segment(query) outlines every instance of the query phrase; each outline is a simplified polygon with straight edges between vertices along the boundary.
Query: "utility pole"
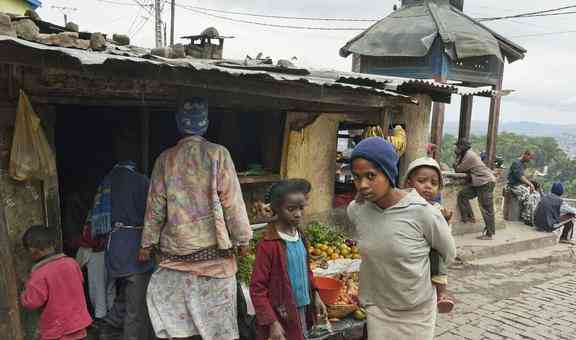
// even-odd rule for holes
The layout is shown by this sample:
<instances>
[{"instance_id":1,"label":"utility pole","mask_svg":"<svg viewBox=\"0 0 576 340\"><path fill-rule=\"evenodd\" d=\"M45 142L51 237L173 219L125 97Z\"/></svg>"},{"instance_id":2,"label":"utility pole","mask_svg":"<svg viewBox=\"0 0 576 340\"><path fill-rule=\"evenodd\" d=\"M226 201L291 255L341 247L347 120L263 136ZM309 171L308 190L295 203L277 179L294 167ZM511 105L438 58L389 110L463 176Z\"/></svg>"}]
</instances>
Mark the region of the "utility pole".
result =
<instances>
[{"instance_id":1,"label":"utility pole","mask_svg":"<svg viewBox=\"0 0 576 340\"><path fill-rule=\"evenodd\" d=\"M170 41L170 46L173 47L174 45L174 37L175 19L175 0L171 0L171 16Z\"/></svg>"},{"instance_id":2,"label":"utility pole","mask_svg":"<svg viewBox=\"0 0 576 340\"><path fill-rule=\"evenodd\" d=\"M59 10L63 15L64 19L64 26L66 26L68 22L68 12L75 11L79 10L76 8L69 7L55 6L51 6L51 8Z\"/></svg>"},{"instance_id":3,"label":"utility pole","mask_svg":"<svg viewBox=\"0 0 576 340\"><path fill-rule=\"evenodd\" d=\"M162 21L161 16L162 12L161 5L162 0L155 0L154 6L155 12L155 38L156 48L159 48L163 47L162 38Z\"/></svg>"},{"instance_id":4,"label":"utility pole","mask_svg":"<svg viewBox=\"0 0 576 340\"><path fill-rule=\"evenodd\" d=\"M166 22L162 22L163 28L163 34L164 40L163 40L164 42L165 43L168 41L167 34L167 26ZM166 45L164 44L164 46Z\"/></svg>"}]
</instances>

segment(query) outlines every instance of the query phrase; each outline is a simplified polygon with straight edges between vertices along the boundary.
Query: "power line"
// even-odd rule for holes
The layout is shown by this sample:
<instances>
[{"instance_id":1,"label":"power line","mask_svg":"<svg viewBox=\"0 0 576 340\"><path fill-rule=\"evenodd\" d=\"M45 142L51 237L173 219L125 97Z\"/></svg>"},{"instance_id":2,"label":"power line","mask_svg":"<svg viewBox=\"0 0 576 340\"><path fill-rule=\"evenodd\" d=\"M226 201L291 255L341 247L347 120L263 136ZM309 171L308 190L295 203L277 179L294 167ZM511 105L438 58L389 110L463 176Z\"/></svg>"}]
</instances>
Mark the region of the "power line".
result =
<instances>
[{"instance_id":1,"label":"power line","mask_svg":"<svg viewBox=\"0 0 576 340\"><path fill-rule=\"evenodd\" d=\"M153 10L152 12L153 6L154 5L148 4L143 3L138 0L133 0L136 4L142 8L150 15L154 15L154 14Z\"/></svg>"},{"instance_id":2,"label":"power line","mask_svg":"<svg viewBox=\"0 0 576 340\"><path fill-rule=\"evenodd\" d=\"M521 35L512 36L509 38L519 38L530 37L541 36L556 35L572 33L576 33L576 30L569 30L565 31L551 32L540 33Z\"/></svg>"},{"instance_id":3,"label":"power line","mask_svg":"<svg viewBox=\"0 0 576 340\"><path fill-rule=\"evenodd\" d=\"M127 33L130 37L132 30L133 32L133 28L134 29L137 22L140 17L141 9L136 13L136 14L131 23L127 31Z\"/></svg>"},{"instance_id":4,"label":"power line","mask_svg":"<svg viewBox=\"0 0 576 340\"><path fill-rule=\"evenodd\" d=\"M304 17L292 16L270 15L263 14L233 11L214 9L202 7L184 5L189 8L204 11L228 14L247 16L264 18L283 19L295 20L316 21L327 21L350 22L374 22L379 19L353 18L337 18L315 17Z\"/></svg>"},{"instance_id":5,"label":"power line","mask_svg":"<svg viewBox=\"0 0 576 340\"><path fill-rule=\"evenodd\" d=\"M135 37L142 29L144 27L151 17L149 14L148 16L144 18L143 22L141 24L130 36L131 39Z\"/></svg>"},{"instance_id":6,"label":"power line","mask_svg":"<svg viewBox=\"0 0 576 340\"><path fill-rule=\"evenodd\" d=\"M283 25L258 22L227 17L209 13L202 11L183 5L176 4L176 6L192 12L220 19L234 22L250 24L268 27L283 28L293 29L308 30L338 31L362 31L367 28L355 28L333 27L325 27L305 26Z\"/></svg>"},{"instance_id":7,"label":"power line","mask_svg":"<svg viewBox=\"0 0 576 340\"><path fill-rule=\"evenodd\" d=\"M306 30L337 31L360 31L367 28L347 27L329 27L307 26L276 24L233 18L214 14L207 12L223 13L257 17L290 20L330 21L368 22L375 22L375 19L330 18L318 17L297 17L289 16L269 15L253 13L234 11L221 10L195 6L176 4L176 6L197 14L208 16L228 21L267 27ZM508 20L515 19L576 14L576 11L553 13L572 8L576 8L576 5L573 5L544 10L523 13L507 16L495 17L475 18L479 21L487 21ZM136 5L138 4L127 3L114 0L98 0L103 2L126 5ZM161 0L162 4L169 3L168 0Z\"/></svg>"},{"instance_id":8,"label":"power line","mask_svg":"<svg viewBox=\"0 0 576 340\"><path fill-rule=\"evenodd\" d=\"M551 9L532 12L523 13L514 15L497 17L485 18L479 18L476 20L483 21L492 21L509 19L529 17L544 16L543 14L561 11L567 9L576 8L576 5L570 5L572 6L567 6ZM562 13L558 13L555 15L562 15Z\"/></svg>"}]
</instances>

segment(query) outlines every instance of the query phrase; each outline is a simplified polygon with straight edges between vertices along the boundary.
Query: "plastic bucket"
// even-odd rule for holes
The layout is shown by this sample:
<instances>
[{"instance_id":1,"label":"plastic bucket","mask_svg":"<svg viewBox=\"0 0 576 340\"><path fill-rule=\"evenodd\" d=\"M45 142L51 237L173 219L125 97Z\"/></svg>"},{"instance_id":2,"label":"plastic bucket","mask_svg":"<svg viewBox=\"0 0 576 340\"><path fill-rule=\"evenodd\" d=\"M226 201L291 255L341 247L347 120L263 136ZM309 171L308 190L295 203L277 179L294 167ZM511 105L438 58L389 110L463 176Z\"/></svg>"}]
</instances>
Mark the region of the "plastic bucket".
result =
<instances>
[{"instance_id":1,"label":"plastic bucket","mask_svg":"<svg viewBox=\"0 0 576 340\"><path fill-rule=\"evenodd\" d=\"M315 286L318 290L320 296L322 300L325 304L335 304L340 294L344 284L340 281L332 278L324 277L314 277L313 281Z\"/></svg>"}]
</instances>

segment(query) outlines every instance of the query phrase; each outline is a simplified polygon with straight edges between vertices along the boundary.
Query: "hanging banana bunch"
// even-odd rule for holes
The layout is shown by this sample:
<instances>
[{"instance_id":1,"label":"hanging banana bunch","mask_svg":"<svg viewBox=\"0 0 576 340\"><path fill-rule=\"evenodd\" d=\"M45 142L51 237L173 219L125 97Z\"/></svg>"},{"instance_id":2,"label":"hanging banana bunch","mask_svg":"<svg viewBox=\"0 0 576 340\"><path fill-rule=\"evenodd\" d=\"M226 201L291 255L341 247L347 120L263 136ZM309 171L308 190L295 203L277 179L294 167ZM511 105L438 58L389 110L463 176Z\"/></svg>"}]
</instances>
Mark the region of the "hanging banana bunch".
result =
<instances>
[{"instance_id":1,"label":"hanging banana bunch","mask_svg":"<svg viewBox=\"0 0 576 340\"><path fill-rule=\"evenodd\" d=\"M386 138L394 147L399 156L401 156L406 152L407 139L405 130L399 125L397 125L390 136L384 137L384 132L380 126L371 126L364 129L362 136L363 139L371 137L381 137Z\"/></svg>"},{"instance_id":2,"label":"hanging banana bunch","mask_svg":"<svg viewBox=\"0 0 576 340\"><path fill-rule=\"evenodd\" d=\"M364 129L362 136L363 139L371 137L384 137L384 133L381 127L379 126L371 126Z\"/></svg>"}]
</instances>

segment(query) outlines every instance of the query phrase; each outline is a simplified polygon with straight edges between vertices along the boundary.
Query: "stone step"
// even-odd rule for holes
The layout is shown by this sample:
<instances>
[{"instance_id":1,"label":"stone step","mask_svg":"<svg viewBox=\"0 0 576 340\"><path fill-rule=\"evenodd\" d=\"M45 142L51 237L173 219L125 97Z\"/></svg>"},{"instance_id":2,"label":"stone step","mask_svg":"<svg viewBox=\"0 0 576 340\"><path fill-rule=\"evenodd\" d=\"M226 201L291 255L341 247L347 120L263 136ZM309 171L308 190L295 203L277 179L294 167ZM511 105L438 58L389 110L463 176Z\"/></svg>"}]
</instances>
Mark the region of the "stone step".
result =
<instances>
[{"instance_id":1,"label":"stone step","mask_svg":"<svg viewBox=\"0 0 576 340\"><path fill-rule=\"evenodd\" d=\"M513 254L507 254L494 257L483 258L469 261L466 262L466 266L480 268L492 267L494 268L533 265L569 261L576 261L576 247L565 244L557 244L552 246L537 249L533 249L515 253Z\"/></svg>"},{"instance_id":2,"label":"stone step","mask_svg":"<svg viewBox=\"0 0 576 340\"><path fill-rule=\"evenodd\" d=\"M468 223L458 222L456 223L452 223L451 226L452 230L452 234L455 236L477 233L482 233L486 225L483 222L479 223ZM506 222L502 220L503 221L497 221L496 226L496 231L506 228Z\"/></svg>"},{"instance_id":3,"label":"stone step","mask_svg":"<svg viewBox=\"0 0 576 340\"><path fill-rule=\"evenodd\" d=\"M456 243L458 248L458 256L460 260L467 262L486 258L490 258L532 250L550 247L556 245L558 237L555 233L547 233L535 231L533 228L518 222L506 222L503 229L497 230L495 239L491 241L478 240L477 237L481 234L467 234L455 236Z\"/></svg>"}]
</instances>

